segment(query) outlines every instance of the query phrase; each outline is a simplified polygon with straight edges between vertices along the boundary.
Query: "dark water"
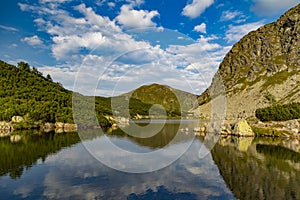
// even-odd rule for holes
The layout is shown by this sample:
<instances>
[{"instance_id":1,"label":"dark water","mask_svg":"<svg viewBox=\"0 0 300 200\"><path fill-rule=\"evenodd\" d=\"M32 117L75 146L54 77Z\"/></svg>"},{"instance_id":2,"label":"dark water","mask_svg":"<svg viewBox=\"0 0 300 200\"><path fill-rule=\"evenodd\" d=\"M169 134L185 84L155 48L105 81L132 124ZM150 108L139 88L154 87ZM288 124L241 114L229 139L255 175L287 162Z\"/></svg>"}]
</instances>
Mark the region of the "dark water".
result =
<instances>
[{"instance_id":1,"label":"dark water","mask_svg":"<svg viewBox=\"0 0 300 200\"><path fill-rule=\"evenodd\" d=\"M297 140L277 140L265 138L237 138L231 137L221 138L208 155L200 159L198 153L203 144L204 138L194 137L191 130L194 125L188 122L184 123L183 130L175 121L170 121L159 133L149 138L138 138L125 134L120 130L108 130L104 135L96 130L87 130L79 132L81 137L76 133L60 134L51 133L39 135L28 132L22 132L16 133L22 137L19 142L12 142L9 137L0 139L0 199L125 199L142 200L155 199L174 200L182 199L186 200L203 199L300 199L300 147ZM180 158L161 169L145 173L127 173L105 166L111 164L119 169L126 169L127 163L122 160L123 154L106 148L106 139L119 148L130 152L147 154L154 151L167 150L175 155L187 145L189 146ZM130 158L129 163L133 164L133 169L140 169L146 166L139 164L138 159ZM162 154L158 160L153 159L157 166L164 162L166 155ZM113 158L107 160L103 164L97 155ZM97 153L93 154L89 152L92 148ZM124 160L128 159L124 153ZM144 164L148 162L146 156ZM184 127L190 128L187 132ZM143 131L139 134L148 134Z\"/></svg>"}]
</instances>

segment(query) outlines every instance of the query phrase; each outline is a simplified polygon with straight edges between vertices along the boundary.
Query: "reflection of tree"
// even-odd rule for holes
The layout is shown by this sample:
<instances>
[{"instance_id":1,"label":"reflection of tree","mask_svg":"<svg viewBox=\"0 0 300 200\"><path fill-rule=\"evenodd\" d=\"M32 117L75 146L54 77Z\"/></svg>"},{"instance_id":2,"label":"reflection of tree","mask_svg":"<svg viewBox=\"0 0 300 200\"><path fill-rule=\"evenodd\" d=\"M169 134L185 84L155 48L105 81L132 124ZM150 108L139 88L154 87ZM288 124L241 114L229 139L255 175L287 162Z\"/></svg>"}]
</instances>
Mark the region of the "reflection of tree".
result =
<instances>
[{"instance_id":1,"label":"reflection of tree","mask_svg":"<svg viewBox=\"0 0 300 200\"><path fill-rule=\"evenodd\" d=\"M300 165L294 161L298 161L299 155L300 154L282 147L254 144L249 147L248 151L240 151L233 145L222 146L218 144L212 150L213 158L219 169L220 173L231 190L238 199L300 199Z\"/></svg>"},{"instance_id":2,"label":"reflection of tree","mask_svg":"<svg viewBox=\"0 0 300 200\"><path fill-rule=\"evenodd\" d=\"M62 134L56 134L52 133L40 135L28 133L27 135L24 131L22 132L23 138L19 143L11 143L9 138L4 138L0 139L0 176L4 175L9 174L11 178L15 179L21 177L23 173L24 168L27 169L36 163L38 159L45 160L48 155L57 152L63 148L63 147L67 147L77 143L81 140L78 136L79 135L74 133Z\"/></svg>"}]
</instances>

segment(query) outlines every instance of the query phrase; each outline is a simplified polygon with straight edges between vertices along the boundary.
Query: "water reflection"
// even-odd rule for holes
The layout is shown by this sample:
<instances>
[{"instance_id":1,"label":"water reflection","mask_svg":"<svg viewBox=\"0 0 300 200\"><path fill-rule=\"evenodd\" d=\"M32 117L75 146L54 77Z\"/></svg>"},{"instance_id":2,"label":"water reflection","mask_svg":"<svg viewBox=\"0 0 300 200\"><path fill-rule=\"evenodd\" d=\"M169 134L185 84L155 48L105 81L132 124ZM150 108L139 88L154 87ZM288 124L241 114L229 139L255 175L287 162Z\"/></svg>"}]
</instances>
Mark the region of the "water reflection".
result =
<instances>
[{"instance_id":1,"label":"water reflection","mask_svg":"<svg viewBox=\"0 0 300 200\"><path fill-rule=\"evenodd\" d=\"M0 177L0 188L1 198L6 199L94 199L187 199L233 199L233 196L222 179L210 155L201 160L197 157L198 151L202 144L199 140L195 140L192 144L190 148L181 158L171 165L163 169L151 173L137 174L130 174L114 170L105 166L92 157L86 150L82 143L76 144L68 148L63 148L58 152L45 156L44 162L35 162L30 169L23 173L19 179L14 180L7 176ZM127 143L127 148L132 149L136 148L145 149L157 148L161 144L157 142L157 146L148 141L144 142L125 136L106 134L112 141L121 144ZM85 143L96 141L102 138L93 137L98 134L91 130L87 130ZM168 141L173 137L172 134L167 134L163 137L159 136L161 139L166 138L162 144L169 145ZM187 141L183 140L177 142L174 146L179 147ZM39 148L34 147L36 151Z\"/></svg>"},{"instance_id":2,"label":"water reflection","mask_svg":"<svg viewBox=\"0 0 300 200\"><path fill-rule=\"evenodd\" d=\"M0 174L0 199L123 199L182 199L187 200L204 199L300 199L300 165L299 142L295 140L282 140L271 138L262 138L222 137L209 154L201 160L197 155L202 145L203 138L197 137L194 141L190 141L186 136L194 133L183 131L176 142L170 143L178 129L178 123L166 125L159 135L142 139L137 139L117 130L99 136L99 132L95 130L85 130L84 141L80 141L77 134L55 134L37 135L26 132L17 134L22 137L18 142L5 138L0 139ZM182 148L187 142L191 142L191 146L185 154L169 166L155 172L139 174L130 174L114 170L104 165L89 154L84 145L93 145L104 137L108 137L115 145L133 152L147 152L171 146L174 150ZM110 152L116 155L120 152ZM114 160L117 164L120 160Z\"/></svg>"},{"instance_id":3,"label":"water reflection","mask_svg":"<svg viewBox=\"0 0 300 200\"><path fill-rule=\"evenodd\" d=\"M293 149L300 149L294 144L298 144L293 140L283 140L271 138L257 138L251 142L249 138L229 138L222 138L218 144L214 148L211 152L212 156L220 171L220 173L231 190L238 199L300 199L300 153Z\"/></svg>"},{"instance_id":4,"label":"water reflection","mask_svg":"<svg viewBox=\"0 0 300 200\"><path fill-rule=\"evenodd\" d=\"M28 169L37 163L38 159L44 162L49 154L52 154L57 152L63 148L68 147L81 141L77 133L61 134L47 133L40 135L34 134L30 131L23 131L21 132L15 132L14 136L7 137L0 139L0 176L8 174L11 178L15 179L20 177L23 173L24 169Z\"/></svg>"}]
</instances>

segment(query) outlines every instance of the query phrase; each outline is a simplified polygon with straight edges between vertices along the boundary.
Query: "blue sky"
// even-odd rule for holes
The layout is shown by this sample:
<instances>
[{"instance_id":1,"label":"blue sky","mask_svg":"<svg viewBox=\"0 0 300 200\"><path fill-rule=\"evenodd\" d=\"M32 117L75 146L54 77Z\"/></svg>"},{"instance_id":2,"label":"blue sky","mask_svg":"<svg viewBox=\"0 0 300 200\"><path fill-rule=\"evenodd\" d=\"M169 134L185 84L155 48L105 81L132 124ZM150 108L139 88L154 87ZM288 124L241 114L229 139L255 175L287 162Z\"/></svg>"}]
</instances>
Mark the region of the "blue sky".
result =
<instances>
[{"instance_id":1,"label":"blue sky","mask_svg":"<svg viewBox=\"0 0 300 200\"><path fill-rule=\"evenodd\" d=\"M199 94L208 86L222 59L234 43L250 31L275 20L287 10L298 4L299 0L202 0L56 0L12 0L0 2L1 9L0 16L0 35L1 39L0 48L0 59L13 64L23 60L36 67L45 74L51 74L54 80L59 82L69 89L73 89L82 93L109 96L129 91L141 85L157 82Z\"/></svg>"}]
</instances>

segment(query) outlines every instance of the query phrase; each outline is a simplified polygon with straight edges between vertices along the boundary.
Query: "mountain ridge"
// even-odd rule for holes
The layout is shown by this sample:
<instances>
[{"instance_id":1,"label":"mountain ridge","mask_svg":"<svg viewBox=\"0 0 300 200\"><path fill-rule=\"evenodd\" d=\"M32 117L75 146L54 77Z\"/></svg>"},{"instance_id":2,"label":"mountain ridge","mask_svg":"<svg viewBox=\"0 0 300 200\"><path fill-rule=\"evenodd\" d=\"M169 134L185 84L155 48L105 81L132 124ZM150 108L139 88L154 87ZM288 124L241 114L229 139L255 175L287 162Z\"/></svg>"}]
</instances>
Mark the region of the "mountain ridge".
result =
<instances>
[{"instance_id":1,"label":"mountain ridge","mask_svg":"<svg viewBox=\"0 0 300 200\"><path fill-rule=\"evenodd\" d=\"M226 118L250 117L254 115L256 109L269 106L275 103L281 104L293 102L300 102L300 70L300 61L299 57L300 49L300 4L285 13L275 22L263 26L249 33L236 43L226 55L221 63L217 72L213 78L212 83L200 96L198 100L200 105L194 112L198 114L203 113L208 117L211 110L211 94L218 94L217 89L222 82L226 98L226 105L227 109Z\"/></svg>"}]
</instances>

